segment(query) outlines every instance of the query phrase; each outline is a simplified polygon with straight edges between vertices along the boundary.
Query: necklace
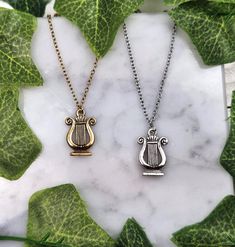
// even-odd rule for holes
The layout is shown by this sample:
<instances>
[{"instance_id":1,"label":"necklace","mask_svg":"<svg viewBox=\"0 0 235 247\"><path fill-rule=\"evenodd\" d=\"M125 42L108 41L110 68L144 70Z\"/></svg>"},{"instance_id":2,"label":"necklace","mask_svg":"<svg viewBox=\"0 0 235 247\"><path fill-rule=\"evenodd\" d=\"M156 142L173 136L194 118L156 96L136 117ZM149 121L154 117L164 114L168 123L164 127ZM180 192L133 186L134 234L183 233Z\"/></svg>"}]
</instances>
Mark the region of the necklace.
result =
<instances>
[{"instance_id":1,"label":"necklace","mask_svg":"<svg viewBox=\"0 0 235 247\"><path fill-rule=\"evenodd\" d=\"M91 127L96 124L96 119L92 117L87 118L85 113L84 106L93 78L95 74L98 63L98 59L96 58L88 80L82 96L81 100L79 101L68 74L66 70L60 50L58 44L55 33L51 15L48 15L47 17L49 28L51 35L53 43L62 72L69 88L77 108L76 115L74 118L70 117L66 118L65 122L70 128L67 134L66 138L68 145L74 150L71 152L71 156L89 156L93 154L87 150L93 145L95 141L95 137Z\"/></svg>"},{"instance_id":2,"label":"necklace","mask_svg":"<svg viewBox=\"0 0 235 247\"><path fill-rule=\"evenodd\" d=\"M176 24L174 24L172 33L171 37L170 48L168 53L166 65L164 70L162 79L160 83L159 90L156 97L156 101L151 117L149 114L146 107L140 83L139 77L137 72L129 38L128 33L127 26L124 22L123 30L127 48L134 79L142 111L149 127L146 138L144 137L139 137L137 142L143 146L139 154L139 159L140 163L145 170L142 175L151 176L163 176L164 174L161 169L165 166L166 162L166 155L162 147L168 144L168 139L165 137L158 137L157 131L154 126L158 113L159 107L162 97L165 83L170 65L174 47L176 32Z\"/></svg>"}]
</instances>

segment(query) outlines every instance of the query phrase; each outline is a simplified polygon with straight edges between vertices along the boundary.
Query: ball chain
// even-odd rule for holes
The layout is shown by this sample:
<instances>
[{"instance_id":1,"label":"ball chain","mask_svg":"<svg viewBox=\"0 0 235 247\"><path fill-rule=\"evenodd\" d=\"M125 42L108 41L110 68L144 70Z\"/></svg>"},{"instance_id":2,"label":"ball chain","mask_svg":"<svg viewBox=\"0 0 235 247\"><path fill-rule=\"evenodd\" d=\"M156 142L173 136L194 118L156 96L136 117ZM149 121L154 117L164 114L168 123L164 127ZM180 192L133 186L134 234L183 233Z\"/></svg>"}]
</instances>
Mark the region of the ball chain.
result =
<instances>
[{"instance_id":1,"label":"ball chain","mask_svg":"<svg viewBox=\"0 0 235 247\"><path fill-rule=\"evenodd\" d=\"M168 53L167 60L161 81L159 86L159 90L157 96L155 106L152 113L152 114L151 118L148 113L146 108L144 99L140 83L140 80L137 72L135 63L131 46L128 34L127 26L124 22L123 27L123 31L125 39L129 57L134 79L136 86L137 92L139 96L139 101L145 117L150 127L153 127L153 125L157 117L159 107L162 97L164 87L167 77L171 61L174 48L175 39L177 28L175 23L174 23L171 37L170 48Z\"/></svg>"},{"instance_id":2,"label":"ball chain","mask_svg":"<svg viewBox=\"0 0 235 247\"><path fill-rule=\"evenodd\" d=\"M54 28L52 21L52 16L48 14L47 18L51 35L53 43L62 72L65 79L71 92L73 99L75 102L78 109L82 109L88 94L90 86L91 86L94 75L95 75L96 69L98 65L98 58L96 58L94 64L93 63L93 68L90 73L90 75L83 93L81 101L79 102L78 98L74 89L71 81L67 71L66 70L62 56L60 51L59 48L55 33Z\"/></svg>"}]
</instances>

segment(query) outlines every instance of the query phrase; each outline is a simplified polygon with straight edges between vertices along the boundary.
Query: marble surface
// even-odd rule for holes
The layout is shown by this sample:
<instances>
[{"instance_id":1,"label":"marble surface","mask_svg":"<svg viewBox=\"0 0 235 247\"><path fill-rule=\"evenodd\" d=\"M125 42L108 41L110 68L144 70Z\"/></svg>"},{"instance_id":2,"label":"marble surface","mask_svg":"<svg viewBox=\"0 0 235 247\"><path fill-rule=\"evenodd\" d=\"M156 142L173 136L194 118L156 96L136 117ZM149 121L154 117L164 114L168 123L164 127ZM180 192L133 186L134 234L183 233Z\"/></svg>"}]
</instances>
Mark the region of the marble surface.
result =
<instances>
[{"instance_id":1,"label":"marble surface","mask_svg":"<svg viewBox=\"0 0 235 247\"><path fill-rule=\"evenodd\" d=\"M97 140L92 150L94 156L83 158L69 157L70 149L65 142L65 136L68 129L64 122L65 118L74 114L75 107L58 65L54 49L50 38L46 19L39 19L39 25L33 41L32 53L33 57L45 80L44 87L21 90L20 107L29 124L43 143L43 152L20 180L12 182L0 178L0 232L8 234L25 234L28 199L35 191L64 183L73 183L80 191L82 197L87 202L90 214L111 236L116 237L128 217L134 217L145 229L154 246L169 247L174 246L170 241L171 233L188 224L194 223L205 217L225 195L233 193L231 177L220 167L218 160L228 134L224 94L224 84L221 66L205 67L185 35L180 30L177 35L175 51L159 114L160 118L157 123L159 134L167 136L170 142L166 149L168 156L168 163L165 171L166 175L161 178L141 176L142 171L137 158L140 147L137 143L137 138L146 134L147 127L139 105L135 87L133 81L123 35L121 29L112 49L100 63L88 99L86 107L87 115L97 117L97 124L94 128ZM153 105L154 96L159 84L167 54L172 24L166 14L137 14L128 18L127 23L139 73L142 80L143 89L149 108ZM79 30L63 18L56 18L54 22L58 39L64 59L76 89L80 93L84 86L93 62L94 58ZM22 246L15 243L0 243L0 246L10 247Z\"/></svg>"},{"instance_id":2,"label":"marble surface","mask_svg":"<svg viewBox=\"0 0 235 247\"><path fill-rule=\"evenodd\" d=\"M225 73L226 89L227 103L230 107L232 98L232 93L235 89L235 63L233 63L225 65Z\"/></svg>"}]
</instances>

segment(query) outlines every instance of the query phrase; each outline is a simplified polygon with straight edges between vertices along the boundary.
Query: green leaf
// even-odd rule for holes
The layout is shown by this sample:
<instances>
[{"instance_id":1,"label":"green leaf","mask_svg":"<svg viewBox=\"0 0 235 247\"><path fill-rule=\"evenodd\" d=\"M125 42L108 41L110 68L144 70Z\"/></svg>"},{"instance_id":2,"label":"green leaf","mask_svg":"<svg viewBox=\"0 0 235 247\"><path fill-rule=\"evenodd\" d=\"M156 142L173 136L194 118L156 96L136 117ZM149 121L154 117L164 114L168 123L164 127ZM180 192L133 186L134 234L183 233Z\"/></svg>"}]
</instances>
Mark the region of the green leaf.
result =
<instances>
[{"instance_id":1,"label":"green leaf","mask_svg":"<svg viewBox=\"0 0 235 247\"><path fill-rule=\"evenodd\" d=\"M168 0L164 0L164 3L169 6L177 6L186 2L190 2L191 0ZM192 0L192 1L196 1L194 0Z\"/></svg>"},{"instance_id":2,"label":"green leaf","mask_svg":"<svg viewBox=\"0 0 235 247\"><path fill-rule=\"evenodd\" d=\"M2 0L8 3L14 8L21 11L29 13L37 17L42 17L44 14L46 6L51 0Z\"/></svg>"},{"instance_id":3,"label":"green leaf","mask_svg":"<svg viewBox=\"0 0 235 247\"><path fill-rule=\"evenodd\" d=\"M227 196L214 210L206 219L199 223L186 227L175 233L173 235L172 241L179 247L235 247L235 196Z\"/></svg>"},{"instance_id":4,"label":"green leaf","mask_svg":"<svg viewBox=\"0 0 235 247\"><path fill-rule=\"evenodd\" d=\"M67 245L57 242L59 243L52 243L47 241L47 239L43 239L39 241L36 241L32 239L22 237L12 236L0 236L0 241L9 241L22 242L26 243L31 244L34 246L47 247L69 247L71 246Z\"/></svg>"},{"instance_id":5,"label":"green leaf","mask_svg":"<svg viewBox=\"0 0 235 247\"><path fill-rule=\"evenodd\" d=\"M235 0L208 0L212 2L223 3L235 4Z\"/></svg>"},{"instance_id":6,"label":"green leaf","mask_svg":"<svg viewBox=\"0 0 235 247\"><path fill-rule=\"evenodd\" d=\"M185 3L170 11L170 15L173 19L182 29L186 31L192 40L197 49L201 56L205 64L210 65L216 65L228 63L235 61L235 15L232 14L235 13L235 4L229 5L220 4L211 2L203 2L191 2ZM230 10L228 14L229 8Z\"/></svg>"},{"instance_id":7,"label":"green leaf","mask_svg":"<svg viewBox=\"0 0 235 247\"><path fill-rule=\"evenodd\" d=\"M37 22L36 18L29 14L24 13L19 11L0 8L0 72L0 85L4 84L8 85L12 84L20 86L37 86L42 84L42 79L38 71L31 58L31 40L37 26Z\"/></svg>"},{"instance_id":8,"label":"green leaf","mask_svg":"<svg viewBox=\"0 0 235 247\"><path fill-rule=\"evenodd\" d=\"M70 0L69 2L62 0L56 0L55 5L55 9L60 15L64 16L78 26L84 35L92 50L93 50L97 57L101 57L105 55L108 51L112 45L116 35L119 27L123 22L125 18L136 10L145 1L143 0L79 0Z\"/></svg>"},{"instance_id":9,"label":"green leaf","mask_svg":"<svg viewBox=\"0 0 235 247\"><path fill-rule=\"evenodd\" d=\"M12 180L18 179L35 159L41 151L41 145L39 141L29 127L23 118L18 107L18 103L19 91L16 87L8 86L1 86L0 89L0 176Z\"/></svg>"},{"instance_id":10,"label":"green leaf","mask_svg":"<svg viewBox=\"0 0 235 247\"><path fill-rule=\"evenodd\" d=\"M230 16L235 14L235 2L231 1L229 4L229 1L225 2L227 1L220 2L216 0L210 0L212 1L208 1L207 6L207 11L211 14L216 16L217 15L225 15ZM231 3L232 2L234 3Z\"/></svg>"},{"instance_id":11,"label":"green leaf","mask_svg":"<svg viewBox=\"0 0 235 247\"><path fill-rule=\"evenodd\" d=\"M137 223L135 219L128 219L117 241L116 246L117 247L152 247L152 245L148 239L144 231L141 226Z\"/></svg>"},{"instance_id":12,"label":"green leaf","mask_svg":"<svg viewBox=\"0 0 235 247\"><path fill-rule=\"evenodd\" d=\"M211 2L208 7L208 9L214 12L215 13L223 15L232 16L230 15L235 15L235 5L233 4L219 4L221 3L217 4L215 3L211 4Z\"/></svg>"},{"instance_id":13,"label":"green leaf","mask_svg":"<svg viewBox=\"0 0 235 247\"><path fill-rule=\"evenodd\" d=\"M110 238L108 234L94 222L88 214L88 212L84 203L73 185L68 184L36 192L31 198L29 204L29 218L27 232L27 237L31 239L40 240L45 236L48 236L47 240L51 242L60 242L68 245L72 247L111 247L114 245L114 241ZM25 246L33 246L28 244Z\"/></svg>"},{"instance_id":14,"label":"green leaf","mask_svg":"<svg viewBox=\"0 0 235 247\"><path fill-rule=\"evenodd\" d=\"M235 2L235 0L207 0L209 1L205 0L164 0L164 2L166 5L173 6L178 6L184 3L189 2L195 2L200 3L200 1L205 4L206 2L208 3L213 2L211 3L216 3L223 4L221 3L234 4Z\"/></svg>"},{"instance_id":15,"label":"green leaf","mask_svg":"<svg viewBox=\"0 0 235 247\"><path fill-rule=\"evenodd\" d=\"M222 166L231 174L234 179L235 177L235 91L233 91L232 100L232 104L230 120L231 121L230 132L229 137L227 141L224 149L221 156L220 161Z\"/></svg>"}]
</instances>

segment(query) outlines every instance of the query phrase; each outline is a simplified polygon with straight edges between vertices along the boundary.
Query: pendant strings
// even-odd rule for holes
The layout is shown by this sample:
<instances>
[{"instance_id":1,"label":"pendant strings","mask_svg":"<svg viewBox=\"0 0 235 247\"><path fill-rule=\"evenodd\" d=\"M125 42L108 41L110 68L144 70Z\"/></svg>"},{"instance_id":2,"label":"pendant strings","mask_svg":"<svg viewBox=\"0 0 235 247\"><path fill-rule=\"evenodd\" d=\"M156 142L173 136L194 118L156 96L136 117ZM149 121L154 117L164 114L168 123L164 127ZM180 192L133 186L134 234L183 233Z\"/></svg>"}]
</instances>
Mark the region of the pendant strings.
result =
<instances>
[{"instance_id":1,"label":"pendant strings","mask_svg":"<svg viewBox=\"0 0 235 247\"><path fill-rule=\"evenodd\" d=\"M50 32L53 43L57 56L59 64L63 73L64 78L67 83L71 93L74 101L78 109L83 109L91 84L92 86L92 81L94 77L98 63L98 58L96 58L89 76L86 86L82 95L81 101L79 101L67 71L65 67L64 63L58 44L52 20L52 16L48 14L47 18Z\"/></svg>"},{"instance_id":2,"label":"pendant strings","mask_svg":"<svg viewBox=\"0 0 235 247\"><path fill-rule=\"evenodd\" d=\"M160 103L162 98L164 86L166 81L174 49L175 39L177 28L176 24L174 23L171 39L170 46L165 67L161 81L159 86L159 90L157 94L156 101L151 117L150 117L146 107L145 102L143 95L139 77L137 72L132 50L129 38L127 26L124 22L123 27L123 31L125 39L129 57L130 62L131 66L137 91L139 97L140 105L142 109L144 115L150 127L151 128L152 128L157 117Z\"/></svg>"}]
</instances>

